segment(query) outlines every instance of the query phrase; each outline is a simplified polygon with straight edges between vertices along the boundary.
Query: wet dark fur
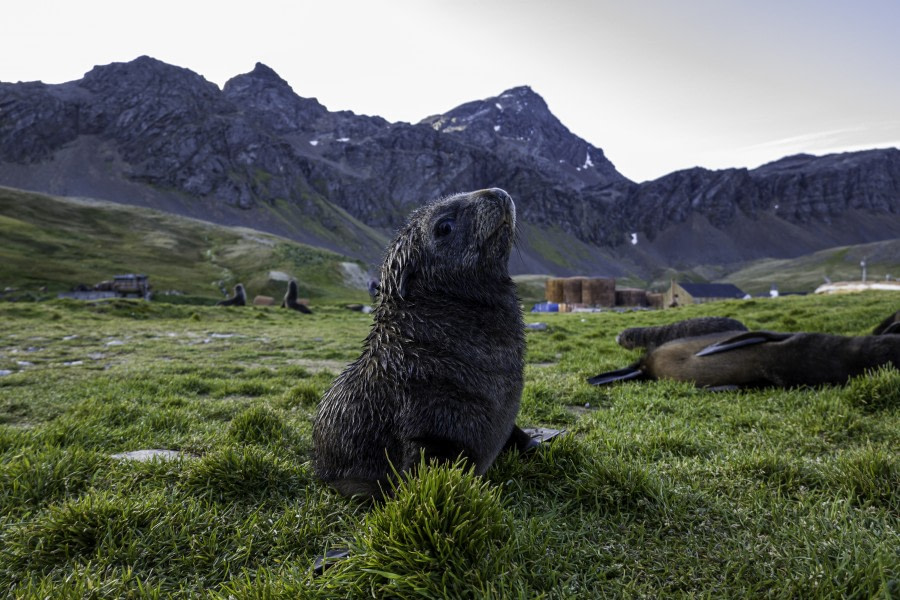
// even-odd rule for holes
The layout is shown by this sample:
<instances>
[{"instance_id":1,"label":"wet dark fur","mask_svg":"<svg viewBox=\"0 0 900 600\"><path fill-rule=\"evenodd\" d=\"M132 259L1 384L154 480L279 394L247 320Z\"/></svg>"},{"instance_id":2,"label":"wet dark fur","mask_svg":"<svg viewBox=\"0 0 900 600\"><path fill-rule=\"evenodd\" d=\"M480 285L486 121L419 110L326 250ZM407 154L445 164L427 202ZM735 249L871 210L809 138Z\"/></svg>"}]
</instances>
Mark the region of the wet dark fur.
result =
<instances>
[{"instance_id":1,"label":"wet dark fur","mask_svg":"<svg viewBox=\"0 0 900 600\"><path fill-rule=\"evenodd\" d=\"M246 293L243 285L239 283L234 286L234 296L225 300L217 302L217 306L246 306Z\"/></svg>"},{"instance_id":2,"label":"wet dark fur","mask_svg":"<svg viewBox=\"0 0 900 600\"><path fill-rule=\"evenodd\" d=\"M731 318L723 317L700 317L680 321L667 325L651 327L628 328L622 331L616 338L617 343L621 346L628 349L643 348L653 348L678 338L693 337L727 331L747 331L747 327L741 322Z\"/></svg>"},{"instance_id":3,"label":"wet dark fur","mask_svg":"<svg viewBox=\"0 0 900 600\"><path fill-rule=\"evenodd\" d=\"M508 273L508 259L514 235L515 207L502 189L455 195L416 210L391 243L382 264L372 329L365 340L362 355L340 375L323 397L314 423L315 473L343 494L377 497L389 491L392 472L413 469L422 451L427 458L452 460L463 454L479 474L485 472L505 445L522 448L532 440L514 425L523 385L524 327L515 287ZM447 234L448 219L453 219L453 231Z\"/></svg>"},{"instance_id":4,"label":"wet dark fur","mask_svg":"<svg viewBox=\"0 0 900 600\"><path fill-rule=\"evenodd\" d=\"M306 314L312 314L312 310L302 303L298 302L298 286L296 280L290 280L281 307L293 309Z\"/></svg>"},{"instance_id":5,"label":"wet dark fur","mask_svg":"<svg viewBox=\"0 0 900 600\"><path fill-rule=\"evenodd\" d=\"M691 382L700 387L758 387L773 386L786 388L805 385L844 384L851 377L858 376L881 365L891 364L900 369L900 336L888 335L851 337L814 333L779 333L760 331L742 333L726 332L671 341L652 350L630 367L590 378L589 383L600 384L623 380L666 379Z\"/></svg>"}]
</instances>

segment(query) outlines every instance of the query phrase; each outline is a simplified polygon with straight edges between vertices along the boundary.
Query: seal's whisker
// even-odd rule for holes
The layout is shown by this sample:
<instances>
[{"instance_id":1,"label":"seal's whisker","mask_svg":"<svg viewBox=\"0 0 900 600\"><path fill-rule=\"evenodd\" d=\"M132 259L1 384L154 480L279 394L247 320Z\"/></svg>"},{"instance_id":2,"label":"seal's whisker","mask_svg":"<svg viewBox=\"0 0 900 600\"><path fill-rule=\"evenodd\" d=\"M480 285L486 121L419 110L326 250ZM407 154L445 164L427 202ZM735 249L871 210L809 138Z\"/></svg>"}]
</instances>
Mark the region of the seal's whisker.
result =
<instances>
[{"instance_id":1,"label":"seal's whisker","mask_svg":"<svg viewBox=\"0 0 900 600\"><path fill-rule=\"evenodd\" d=\"M524 263L524 259L522 253L520 242L522 239L520 223L517 219L513 232L512 240L512 244L519 258L520 262Z\"/></svg>"}]
</instances>

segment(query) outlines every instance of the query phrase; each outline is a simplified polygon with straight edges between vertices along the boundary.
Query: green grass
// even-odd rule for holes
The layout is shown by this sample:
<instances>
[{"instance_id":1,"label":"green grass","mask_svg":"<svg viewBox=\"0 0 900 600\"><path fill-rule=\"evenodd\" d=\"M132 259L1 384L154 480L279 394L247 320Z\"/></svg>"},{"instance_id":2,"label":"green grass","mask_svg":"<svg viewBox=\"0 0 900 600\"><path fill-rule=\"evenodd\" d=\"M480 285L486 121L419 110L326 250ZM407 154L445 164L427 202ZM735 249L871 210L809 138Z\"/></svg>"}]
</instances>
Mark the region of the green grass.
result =
<instances>
[{"instance_id":1,"label":"green grass","mask_svg":"<svg viewBox=\"0 0 900 600\"><path fill-rule=\"evenodd\" d=\"M417 477L400 483L395 499L375 508L343 499L314 478L310 466L312 416L319 397L340 370L357 356L371 317L335 306L322 306L311 316L270 307L218 308L132 301L0 303L0 369L12 372L0 378L0 587L16 598L148 597L277 598L392 597L406 598L765 597L786 598L897 597L900 583L900 371L886 367L839 388L710 393L669 381L591 388L584 377L627 364L638 355L615 346L613 336L624 327L660 324L699 315L728 315L755 327L863 334L898 306L895 294L869 293L720 303L656 312L527 315L550 325L546 331L528 331L527 375L519 424L565 428L570 432L525 458L506 454L481 478L461 466L422 467ZM309 570L317 555L332 547L349 547L352 555L317 578ZM112 459L113 454L142 449L178 450L177 459L144 463Z\"/></svg>"},{"instance_id":2,"label":"green grass","mask_svg":"<svg viewBox=\"0 0 900 600\"><path fill-rule=\"evenodd\" d=\"M244 283L249 295L284 296L286 282L269 280L269 271L280 271L298 280L300 296L316 300L323 298L353 302L368 301L367 291L347 285L343 278L341 262L359 262L328 251L249 229L224 227L143 208L107 202L58 198L0 187L0 290L10 287L18 288L16 295L54 296L79 284L92 285L122 273L143 273L149 275L152 288L159 293L174 290L189 297L200 297L209 303L222 298L221 289L230 290L236 282ZM363 271L369 267L359 264Z\"/></svg>"}]
</instances>

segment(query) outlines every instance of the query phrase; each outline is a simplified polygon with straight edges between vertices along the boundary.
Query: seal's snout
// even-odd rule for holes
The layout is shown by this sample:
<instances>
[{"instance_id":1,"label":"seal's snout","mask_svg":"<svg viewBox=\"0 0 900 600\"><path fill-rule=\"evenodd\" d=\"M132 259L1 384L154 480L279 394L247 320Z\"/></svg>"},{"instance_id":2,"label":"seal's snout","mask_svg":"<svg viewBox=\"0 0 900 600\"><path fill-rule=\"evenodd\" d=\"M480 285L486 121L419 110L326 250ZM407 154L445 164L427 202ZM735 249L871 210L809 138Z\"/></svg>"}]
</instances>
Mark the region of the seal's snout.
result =
<instances>
[{"instance_id":1,"label":"seal's snout","mask_svg":"<svg viewBox=\"0 0 900 600\"><path fill-rule=\"evenodd\" d=\"M502 189L498 188L490 188L488 189L480 190L474 194L479 200L493 201L503 207L507 216L507 221L514 230L516 223L516 210L514 202L508 193Z\"/></svg>"},{"instance_id":2,"label":"seal's snout","mask_svg":"<svg viewBox=\"0 0 900 600\"><path fill-rule=\"evenodd\" d=\"M476 196L483 198L491 198L499 200L505 202L512 203L512 199L507 192L499 188L489 188L491 189L486 189L476 192Z\"/></svg>"}]
</instances>

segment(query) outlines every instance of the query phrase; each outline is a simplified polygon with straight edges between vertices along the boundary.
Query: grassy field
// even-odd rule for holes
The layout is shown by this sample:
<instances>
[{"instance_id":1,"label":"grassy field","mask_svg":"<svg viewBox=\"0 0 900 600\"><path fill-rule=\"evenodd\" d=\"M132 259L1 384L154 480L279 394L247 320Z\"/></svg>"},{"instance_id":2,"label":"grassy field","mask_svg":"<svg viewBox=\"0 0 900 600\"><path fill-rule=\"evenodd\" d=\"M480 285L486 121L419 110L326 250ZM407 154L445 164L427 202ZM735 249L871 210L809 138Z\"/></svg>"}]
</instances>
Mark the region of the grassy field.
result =
<instances>
[{"instance_id":1,"label":"grassy field","mask_svg":"<svg viewBox=\"0 0 900 600\"><path fill-rule=\"evenodd\" d=\"M0 303L0 589L17 598L157 597L270 598L400 597L405 598L773 597L777 598L898 597L900 585L900 372L886 368L837 388L708 393L680 383L654 382L595 388L584 383L585 377L627 364L638 355L615 346L614 335L623 328L712 314L732 316L755 328L863 334L899 306L896 294L866 294L726 302L659 312L527 315L550 325L546 331L529 331L526 376L520 425L565 428L569 432L526 458L505 454L482 479L459 465L423 469L419 477L401 484L395 499L374 508L343 499L314 479L309 465L311 421L319 397L342 367L357 356L371 317L337 307L321 306L310 316L270 307L220 308L129 301ZM350 546L352 555L317 578L309 572L316 555L336 546ZM177 459L143 462L115 459L114 454L143 449L176 450Z\"/></svg>"}]
</instances>

